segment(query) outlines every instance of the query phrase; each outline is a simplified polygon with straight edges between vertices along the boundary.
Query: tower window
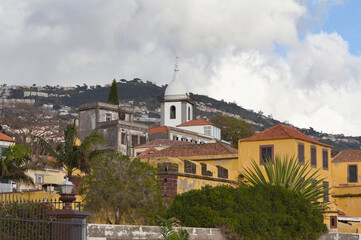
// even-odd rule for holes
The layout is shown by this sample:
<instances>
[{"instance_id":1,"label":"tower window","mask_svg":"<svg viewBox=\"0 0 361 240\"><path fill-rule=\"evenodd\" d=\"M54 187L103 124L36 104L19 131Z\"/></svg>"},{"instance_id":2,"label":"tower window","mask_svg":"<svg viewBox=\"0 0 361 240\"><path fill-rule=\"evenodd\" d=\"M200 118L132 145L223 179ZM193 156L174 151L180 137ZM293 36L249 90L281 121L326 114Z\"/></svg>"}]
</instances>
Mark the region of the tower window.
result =
<instances>
[{"instance_id":1,"label":"tower window","mask_svg":"<svg viewBox=\"0 0 361 240\"><path fill-rule=\"evenodd\" d=\"M176 117L176 108L173 104L170 108L170 117L171 119L175 119Z\"/></svg>"},{"instance_id":2,"label":"tower window","mask_svg":"<svg viewBox=\"0 0 361 240\"><path fill-rule=\"evenodd\" d=\"M190 107L188 107L188 121L190 120L191 110L190 112Z\"/></svg>"}]
</instances>

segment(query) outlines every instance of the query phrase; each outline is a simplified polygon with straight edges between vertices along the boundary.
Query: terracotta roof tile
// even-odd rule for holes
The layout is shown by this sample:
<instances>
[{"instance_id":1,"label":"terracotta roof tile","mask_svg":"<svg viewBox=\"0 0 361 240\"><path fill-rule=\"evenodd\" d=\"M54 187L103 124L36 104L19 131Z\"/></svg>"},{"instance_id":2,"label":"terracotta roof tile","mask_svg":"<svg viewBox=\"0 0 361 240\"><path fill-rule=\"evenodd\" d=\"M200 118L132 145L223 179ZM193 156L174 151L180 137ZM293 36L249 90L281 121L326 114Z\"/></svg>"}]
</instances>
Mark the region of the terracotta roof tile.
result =
<instances>
[{"instance_id":1,"label":"terracotta roof tile","mask_svg":"<svg viewBox=\"0 0 361 240\"><path fill-rule=\"evenodd\" d=\"M4 134L0 132L0 141L2 141L15 142L15 140L9 136Z\"/></svg>"},{"instance_id":2,"label":"terracotta roof tile","mask_svg":"<svg viewBox=\"0 0 361 240\"><path fill-rule=\"evenodd\" d=\"M209 125L213 125L214 124L205 119L194 119L196 120L191 120L187 122L183 123L179 125L176 126L178 127L193 126Z\"/></svg>"},{"instance_id":3,"label":"terracotta roof tile","mask_svg":"<svg viewBox=\"0 0 361 240\"><path fill-rule=\"evenodd\" d=\"M154 153L159 151L153 147L151 147L147 149L141 153L136 156L137 158L141 158L143 156L150 154L154 154ZM153 152L153 153L151 152L152 150Z\"/></svg>"},{"instance_id":4,"label":"terracotta roof tile","mask_svg":"<svg viewBox=\"0 0 361 240\"><path fill-rule=\"evenodd\" d=\"M149 129L149 132L150 134L155 133L164 132L168 131L168 127L164 126L159 126L161 127L153 127Z\"/></svg>"},{"instance_id":5,"label":"terracotta roof tile","mask_svg":"<svg viewBox=\"0 0 361 240\"><path fill-rule=\"evenodd\" d=\"M192 144L196 144L194 143L185 141L181 141L165 139L157 139L155 140L154 140L145 144L137 146L136 148L144 148L162 146L170 146L177 145Z\"/></svg>"},{"instance_id":6,"label":"terracotta roof tile","mask_svg":"<svg viewBox=\"0 0 361 240\"><path fill-rule=\"evenodd\" d=\"M306 141L328 147L333 147L330 145L328 145L320 142L310 137L291 127L286 125L280 124L278 124L267 129L250 137L244 139L240 139L241 142L256 141L266 140L287 139L297 139Z\"/></svg>"},{"instance_id":7,"label":"terracotta roof tile","mask_svg":"<svg viewBox=\"0 0 361 240\"><path fill-rule=\"evenodd\" d=\"M199 156L216 155L233 154L237 154L238 150L228 145L221 143L210 143L206 144L198 144L178 145L172 146L152 154L143 156L142 158L159 157L176 157Z\"/></svg>"},{"instance_id":8,"label":"terracotta roof tile","mask_svg":"<svg viewBox=\"0 0 361 240\"><path fill-rule=\"evenodd\" d=\"M345 162L361 162L361 150L344 150L342 151L336 155L332 161L332 163Z\"/></svg>"}]
</instances>

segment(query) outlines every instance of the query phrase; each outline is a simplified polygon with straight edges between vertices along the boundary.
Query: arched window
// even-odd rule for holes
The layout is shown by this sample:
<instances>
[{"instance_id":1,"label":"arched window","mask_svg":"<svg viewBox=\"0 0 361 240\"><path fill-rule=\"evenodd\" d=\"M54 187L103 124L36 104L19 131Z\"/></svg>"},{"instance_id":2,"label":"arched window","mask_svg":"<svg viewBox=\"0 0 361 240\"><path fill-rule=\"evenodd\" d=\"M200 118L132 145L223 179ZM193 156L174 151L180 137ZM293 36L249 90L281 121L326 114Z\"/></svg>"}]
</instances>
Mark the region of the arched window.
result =
<instances>
[{"instance_id":1,"label":"arched window","mask_svg":"<svg viewBox=\"0 0 361 240\"><path fill-rule=\"evenodd\" d=\"M173 104L170 108L170 117L171 119L175 119L176 117L176 108Z\"/></svg>"},{"instance_id":2,"label":"arched window","mask_svg":"<svg viewBox=\"0 0 361 240\"><path fill-rule=\"evenodd\" d=\"M188 120L189 122L191 115L190 117L191 114L190 107L188 107Z\"/></svg>"}]
</instances>

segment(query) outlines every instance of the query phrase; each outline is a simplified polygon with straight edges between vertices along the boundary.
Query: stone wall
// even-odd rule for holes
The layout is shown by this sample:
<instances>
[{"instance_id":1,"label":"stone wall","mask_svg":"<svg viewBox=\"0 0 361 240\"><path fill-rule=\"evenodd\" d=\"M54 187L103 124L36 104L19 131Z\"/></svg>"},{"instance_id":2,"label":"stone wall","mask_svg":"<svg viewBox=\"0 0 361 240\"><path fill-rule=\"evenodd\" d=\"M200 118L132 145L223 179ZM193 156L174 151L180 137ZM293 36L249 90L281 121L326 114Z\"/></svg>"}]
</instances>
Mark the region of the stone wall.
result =
<instances>
[{"instance_id":1,"label":"stone wall","mask_svg":"<svg viewBox=\"0 0 361 240\"><path fill-rule=\"evenodd\" d=\"M88 224L88 235L87 239L90 240L138 240L142 239L153 240L157 240L160 236L157 226L147 226L125 225L117 225L95 224ZM226 240L222 235L219 229L211 228L184 228L189 232L191 240Z\"/></svg>"},{"instance_id":2,"label":"stone wall","mask_svg":"<svg viewBox=\"0 0 361 240\"><path fill-rule=\"evenodd\" d=\"M157 226L150 226L128 225L118 225L96 224L88 224L87 235L87 240L139 240L143 239L152 240L157 240L160 236ZM188 231L191 240L227 240L221 233L219 229L215 228L183 228ZM361 239L361 234L330 233L322 236L319 240L357 240Z\"/></svg>"}]
</instances>

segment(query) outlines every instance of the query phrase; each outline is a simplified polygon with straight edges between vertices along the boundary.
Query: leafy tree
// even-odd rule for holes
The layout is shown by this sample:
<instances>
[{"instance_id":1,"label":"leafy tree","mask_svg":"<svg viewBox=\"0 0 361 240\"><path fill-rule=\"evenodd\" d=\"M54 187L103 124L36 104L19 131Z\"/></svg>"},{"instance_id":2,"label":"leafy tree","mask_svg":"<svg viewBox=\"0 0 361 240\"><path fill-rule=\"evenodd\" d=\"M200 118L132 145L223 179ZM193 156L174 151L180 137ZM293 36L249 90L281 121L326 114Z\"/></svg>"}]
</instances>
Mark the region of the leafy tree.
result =
<instances>
[{"instance_id":1,"label":"leafy tree","mask_svg":"<svg viewBox=\"0 0 361 240\"><path fill-rule=\"evenodd\" d=\"M236 148L238 148L238 141L239 139L248 137L254 135L254 131L251 125L246 122L243 120L237 119L222 115L215 115L217 116L213 116L210 120L213 124L221 129L221 135L222 139L231 142L232 146Z\"/></svg>"},{"instance_id":2,"label":"leafy tree","mask_svg":"<svg viewBox=\"0 0 361 240\"><path fill-rule=\"evenodd\" d=\"M105 144L105 139L98 133L93 133L86 137L78 147L76 143L77 137L77 132L75 124L75 120L74 122L68 125L64 131L64 142L58 143L55 148L55 149L48 143L43 139L40 140L50 156L54 157L57 161L57 165L60 167L64 167L67 173L67 176L70 180L72 175L76 168L89 173L89 165L90 159L94 157L100 152L94 148L96 144Z\"/></svg>"},{"instance_id":3,"label":"leafy tree","mask_svg":"<svg viewBox=\"0 0 361 240\"><path fill-rule=\"evenodd\" d=\"M156 176L156 170L148 164L140 162L140 159L130 160L129 156L122 155L118 153L106 153L108 154L98 155L91 163L91 174L87 176L83 179L83 186L80 190L84 200L85 208L95 216L103 217L109 223L119 224L122 220L127 219L128 222L133 222L149 224L154 224L155 220L155 215L161 211L162 207L162 198L160 186Z\"/></svg>"},{"instance_id":4,"label":"leafy tree","mask_svg":"<svg viewBox=\"0 0 361 240\"><path fill-rule=\"evenodd\" d=\"M269 184L283 187L299 193L314 205L314 207L322 210L326 208L326 203L318 201L323 197L323 194L328 190L323 188L322 182L326 179L320 177L319 173L319 169L312 169L308 163L301 165L298 162L297 158L286 156L283 159L279 156L275 156L273 162L270 160L264 163L265 172L262 172L258 164L252 159L252 169L248 168L244 168L245 172L244 177L252 186Z\"/></svg>"},{"instance_id":5,"label":"leafy tree","mask_svg":"<svg viewBox=\"0 0 361 240\"><path fill-rule=\"evenodd\" d=\"M116 80L114 79L110 88L109 97L108 95L108 100L107 102L111 104L119 105L118 91L117 86Z\"/></svg>"},{"instance_id":6,"label":"leafy tree","mask_svg":"<svg viewBox=\"0 0 361 240\"><path fill-rule=\"evenodd\" d=\"M31 156L31 150L23 145L17 144L11 147L5 152L0 153L0 181L11 180L17 182L21 182L29 184L34 184L33 180L25 173L31 169L40 169L37 165L38 162L32 160L30 156Z\"/></svg>"},{"instance_id":7,"label":"leafy tree","mask_svg":"<svg viewBox=\"0 0 361 240\"><path fill-rule=\"evenodd\" d=\"M227 239L261 239L268 240L278 239L282 240L295 239L318 239L320 235L327 231L327 227L323 222L323 216L321 212L313 207L308 200L298 193L277 185L264 184L253 186L243 186L236 188L228 186L219 186L214 188L207 186L199 190L193 190L176 196L167 212L167 217L174 217L179 219L184 226L201 227L219 227L227 230Z\"/></svg>"}]
</instances>

